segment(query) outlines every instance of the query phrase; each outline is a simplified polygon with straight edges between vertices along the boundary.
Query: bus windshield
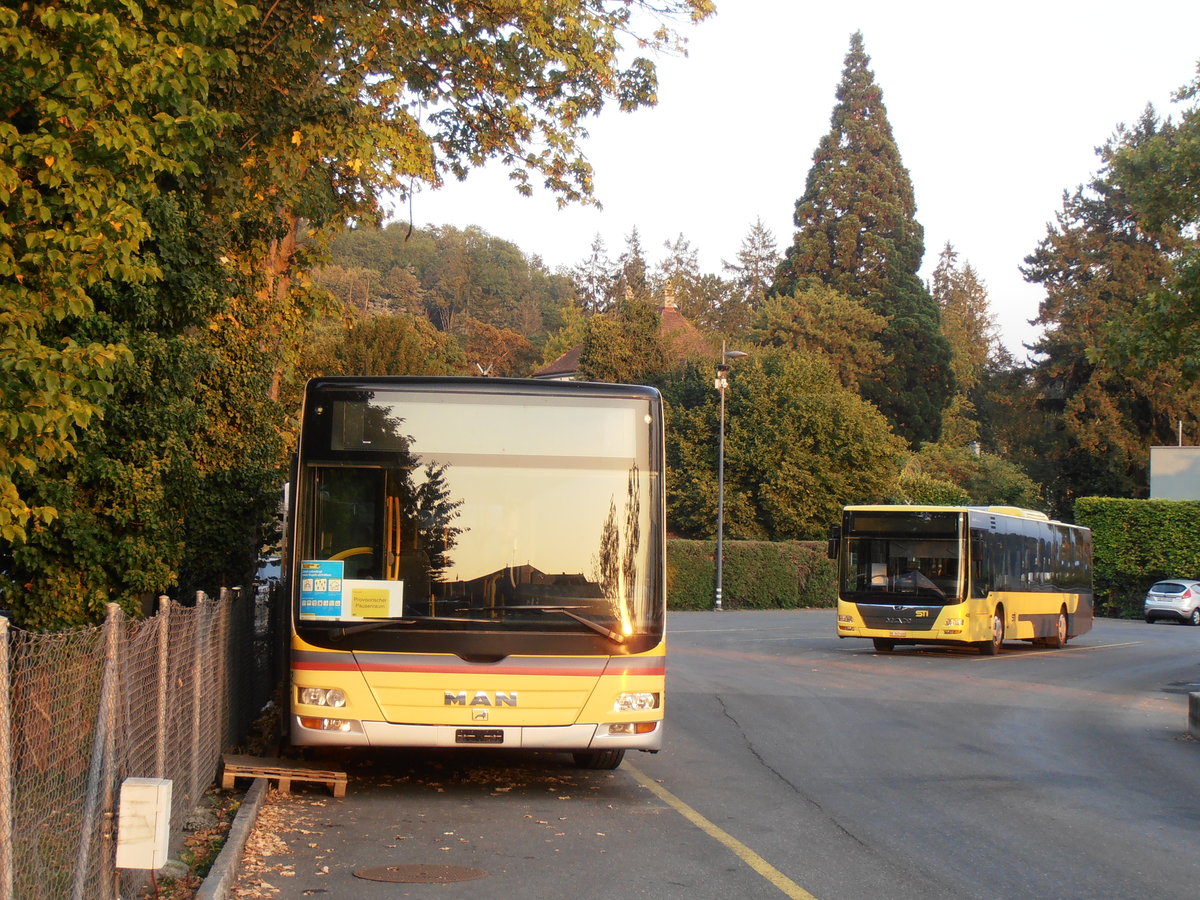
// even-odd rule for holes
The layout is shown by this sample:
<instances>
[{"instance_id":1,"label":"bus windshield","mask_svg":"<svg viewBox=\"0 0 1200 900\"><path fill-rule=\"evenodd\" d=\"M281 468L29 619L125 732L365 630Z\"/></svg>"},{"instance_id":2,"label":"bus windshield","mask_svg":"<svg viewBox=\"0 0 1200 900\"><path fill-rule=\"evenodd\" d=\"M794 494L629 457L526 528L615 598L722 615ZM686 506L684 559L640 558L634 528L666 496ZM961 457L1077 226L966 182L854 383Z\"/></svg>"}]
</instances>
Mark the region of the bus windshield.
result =
<instances>
[{"instance_id":1,"label":"bus windshield","mask_svg":"<svg viewBox=\"0 0 1200 900\"><path fill-rule=\"evenodd\" d=\"M651 561L659 557L663 515L655 500L661 475L651 450L657 426L646 397L432 390L408 389L326 390L306 410L297 537L297 625L349 634L375 629L475 629L509 631L591 631L620 642L626 635L661 633L663 620L661 576Z\"/></svg>"},{"instance_id":2,"label":"bus windshield","mask_svg":"<svg viewBox=\"0 0 1200 900\"><path fill-rule=\"evenodd\" d=\"M960 602L962 595L958 530L961 516L951 512L849 512L846 521L846 552L843 558L841 578L841 593L844 598L867 603L946 605Z\"/></svg>"}]
</instances>

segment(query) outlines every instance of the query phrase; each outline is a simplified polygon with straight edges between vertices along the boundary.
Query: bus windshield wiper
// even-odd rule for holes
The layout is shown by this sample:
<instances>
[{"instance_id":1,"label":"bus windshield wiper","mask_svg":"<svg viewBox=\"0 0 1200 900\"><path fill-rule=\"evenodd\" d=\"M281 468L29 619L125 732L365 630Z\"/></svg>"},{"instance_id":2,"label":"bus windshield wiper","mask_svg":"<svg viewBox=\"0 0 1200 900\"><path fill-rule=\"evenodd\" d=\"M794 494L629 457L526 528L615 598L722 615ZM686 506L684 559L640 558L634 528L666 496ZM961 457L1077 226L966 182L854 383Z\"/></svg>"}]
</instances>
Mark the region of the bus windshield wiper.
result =
<instances>
[{"instance_id":1,"label":"bus windshield wiper","mask_svg":"<svg viewBox=\"0 0 1200 900\"><path fill-rule=\"evenodd\" d=\"M566 616L580 623L617 644L622 644L626 641L624 636L595 621L579 615L571 610L584 607L572 607L557 605L533 605L529 606L508 606L503 609L507 610L546 612L556 612Z\"/></svg>"}]
</instances>

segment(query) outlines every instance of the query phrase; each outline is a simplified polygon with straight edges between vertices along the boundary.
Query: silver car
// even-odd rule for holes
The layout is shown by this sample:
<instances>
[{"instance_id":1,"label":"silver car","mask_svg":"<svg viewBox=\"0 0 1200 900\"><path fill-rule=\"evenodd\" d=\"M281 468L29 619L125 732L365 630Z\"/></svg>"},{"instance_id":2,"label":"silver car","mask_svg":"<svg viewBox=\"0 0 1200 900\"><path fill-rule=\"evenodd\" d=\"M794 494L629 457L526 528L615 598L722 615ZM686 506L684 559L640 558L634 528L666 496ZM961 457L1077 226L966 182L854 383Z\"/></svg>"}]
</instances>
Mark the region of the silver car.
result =
<instances>
[{"instance_id":1,"label":"silver car","mask_svg":"<svg viewBox=\"0 0 1200 900\"><path fill-rule=\"evenodd\" d=\"M1144 607L1145 622L1152 623L1159 619L1168 619L1185 623L1195 626L1200 625L1200 581L1188 579L1172 579L1158 582L1151 586L1145 598Z\"/></svg>"}]
</instances>

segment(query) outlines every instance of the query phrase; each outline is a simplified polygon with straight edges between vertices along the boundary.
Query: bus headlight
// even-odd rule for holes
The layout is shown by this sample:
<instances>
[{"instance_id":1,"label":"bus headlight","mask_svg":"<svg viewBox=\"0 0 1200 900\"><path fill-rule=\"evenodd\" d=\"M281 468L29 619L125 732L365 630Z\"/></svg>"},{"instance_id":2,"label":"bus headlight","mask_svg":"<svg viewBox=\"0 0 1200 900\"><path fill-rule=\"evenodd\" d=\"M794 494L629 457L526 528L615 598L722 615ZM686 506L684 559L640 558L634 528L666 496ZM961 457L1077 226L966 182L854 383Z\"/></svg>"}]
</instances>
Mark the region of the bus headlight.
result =
<instances>
[{"instance_id":1,"label":"bus headlight","mask_svg":"<svg viewBox=\"0 0 1200 900\"><path fill-rule=\"evenodd\" d=\"M300 687L298 691L298 702L303 705L325 706L339 708L346 706L346 694L340 689L334 688L330 689L310 687Z\"/></svg>"},{"instance_id":2,"label":"bus headlight","mask_svg":"<svg viewBox=\"0 0 1200 900\"><path fill-rule=\"evenodd\" d=\"M951 628L959 628L963 627L964 621L962 618L951 618L945 620L944 627Z\"/></svg>"},{"instance_id":3,"label":"bus headlight","mask_svg":"<svg viewBox=\"0 0 1200 900\"><path fill-rule=\"evenodd\" d=\"M657 709L660 704L660 694L651 692L623 692L617 697L613 707L613 712L630 712Z\"/></svg>"},{"instance_id":4,"label":"bus headlight","mask_svg":"<svg viewBox=\"0 0 1200 900\"><path fill-rule=\"evenodd\" d=\"M853 617L848 614L840 614L836 617L838 622L848 624L853 622Z\"/></svg>"}]
</instances>

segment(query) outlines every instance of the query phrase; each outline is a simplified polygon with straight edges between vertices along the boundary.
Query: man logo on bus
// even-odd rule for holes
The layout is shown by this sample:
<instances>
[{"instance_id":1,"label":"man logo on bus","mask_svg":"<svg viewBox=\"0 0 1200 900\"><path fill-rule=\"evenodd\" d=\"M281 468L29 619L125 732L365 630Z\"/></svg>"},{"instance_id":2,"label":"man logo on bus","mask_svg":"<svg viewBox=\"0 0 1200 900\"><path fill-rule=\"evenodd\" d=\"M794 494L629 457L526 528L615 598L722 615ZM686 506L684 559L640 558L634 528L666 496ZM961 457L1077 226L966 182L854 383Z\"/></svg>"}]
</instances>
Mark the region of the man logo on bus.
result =
<instances>
[{"instance_id":1,"label":"man logo on bus","mask_svg":"<svg viewBox=\"0 0 1200 900\"><path fill-rule=\"evenodd\" d=\"M444 691L444 705L477 706L518 706L518 692L508 692L498 691L493 694L483 691L476 691L468 704L466 691L453 692Z\"/></svg>"}]
</instances>

